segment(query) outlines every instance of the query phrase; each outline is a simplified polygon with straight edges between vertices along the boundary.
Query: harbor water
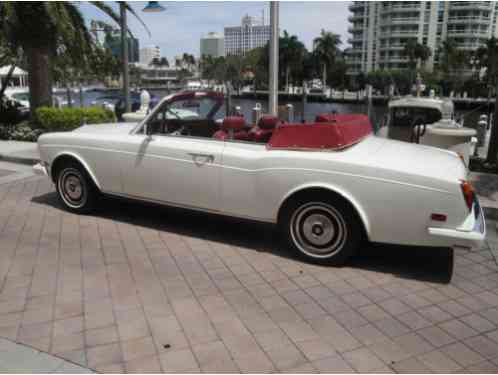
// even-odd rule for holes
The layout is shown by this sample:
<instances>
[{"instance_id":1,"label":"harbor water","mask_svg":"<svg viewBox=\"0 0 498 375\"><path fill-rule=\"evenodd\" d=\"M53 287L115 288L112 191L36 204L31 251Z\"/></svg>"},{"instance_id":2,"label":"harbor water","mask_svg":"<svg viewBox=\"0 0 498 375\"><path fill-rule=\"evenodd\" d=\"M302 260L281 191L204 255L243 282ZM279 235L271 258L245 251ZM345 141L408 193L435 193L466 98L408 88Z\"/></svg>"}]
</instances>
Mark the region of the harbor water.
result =
<instances>
[{"instance_id":1,"label":"harbor water","mask_svg":"<svg viewBox=\"0 0 498 375\"><path fill-rule=\"evenodd\" d=\"M303 106L303 101L297 101L289 102L281 100L279 104L284 105L289 103L294 106L294 118L295 122L301 122L303 119L307 122L312 122L317 114L334 112L341 113L367 113L367 103L330 103L308 102ZM232 100L233 106L238 106L246 119L251 119L252 110L258 104L262 106L263 113L267 112L268 102L263 100L245 99L239 99L235 98ZM86 91L83 94L83 102L84 106L88 106L102 103L106 101L113 103L112 97L120 94L119 91L106 92ZM488 114L488 109L486 105L480 108L471 110L455 110L457 118L463 116L465 126L471 127L475 127L481 114ZM375 127L380 124L387 112L387 106L383 105L373 105L371 109L370 118ZM164 90L150 90L150 94L161 98L169 94ZM72 97L75 106L80 106L79 93L73 93ZM224 107L220 110L224 111Z\"/></svg>"}]
</instances>

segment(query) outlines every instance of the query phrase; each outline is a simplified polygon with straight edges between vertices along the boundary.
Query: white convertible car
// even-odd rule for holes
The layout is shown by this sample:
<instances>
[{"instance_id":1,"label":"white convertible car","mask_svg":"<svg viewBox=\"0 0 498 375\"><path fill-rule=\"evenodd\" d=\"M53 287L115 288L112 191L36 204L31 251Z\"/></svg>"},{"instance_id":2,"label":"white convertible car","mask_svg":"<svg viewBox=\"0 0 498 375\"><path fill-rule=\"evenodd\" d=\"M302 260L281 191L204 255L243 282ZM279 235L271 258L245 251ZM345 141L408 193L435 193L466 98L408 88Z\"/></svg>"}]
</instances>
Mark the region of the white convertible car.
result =
<instances>
[{"instance_id":1,"label":"white convertible car","mask_svg":"<svg viewBox=\"0 0 498 375\"><path fill-rule=\"evenodd\" d=\"M186 92L165 97L141 123L87 125L70 132L43 134L38 141L41 161L34 170L50 177L55 184L60 199L68 210L78 213L87 213L95 207L98 198L103 194L131 198L277 224L293 250L313 261L340 265L357 249L362 240L384 243L433 247L478 247L485 237L484 217L471 184L467 180L465 165L456 153L431 147L379 138L373 135L368 118L362 115L320 115L313 124L281 124L276 118L264 116L256 126L248 127L242 117L218 118L225 99L221 94L212 92ZM195 112L195 116L180 117L180 109Z\"/></svg>"}]
</instances>

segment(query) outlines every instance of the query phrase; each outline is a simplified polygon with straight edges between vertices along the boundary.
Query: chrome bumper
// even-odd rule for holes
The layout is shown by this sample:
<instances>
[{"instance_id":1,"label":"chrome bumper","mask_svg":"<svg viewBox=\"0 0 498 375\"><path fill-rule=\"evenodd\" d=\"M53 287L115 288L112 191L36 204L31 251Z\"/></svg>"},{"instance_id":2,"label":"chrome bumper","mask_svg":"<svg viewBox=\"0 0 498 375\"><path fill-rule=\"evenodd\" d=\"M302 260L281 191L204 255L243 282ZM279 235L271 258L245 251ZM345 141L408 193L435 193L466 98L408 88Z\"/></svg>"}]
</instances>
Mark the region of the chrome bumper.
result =
<instances>
[{"instance_id":1,"label":"chrome bumper","mask_svg":"<svg viewBox=\"0 0 498 375\"><path fill-rule=\"evenodd\" d=\"M33 170L35 174L40 175L49 176L48 171L45 165L41 162L39 163L38 163L33 166Z\"/></svg>"},{"instance_id":2,"label":"chrome bumper","mask_svg":"<svg viewBox=\"0 0 498 375\"><path fill-rule=\"evenodd\" d=\"M486 235L486 227L484 214L477 198L476 197L471 212L462 226L456 229L442 228L428 228L429 233L436 236L445 237L452 242L451 246L465 247L470 248L479 248L485 239Z\"/></svg>"}]
</instances>

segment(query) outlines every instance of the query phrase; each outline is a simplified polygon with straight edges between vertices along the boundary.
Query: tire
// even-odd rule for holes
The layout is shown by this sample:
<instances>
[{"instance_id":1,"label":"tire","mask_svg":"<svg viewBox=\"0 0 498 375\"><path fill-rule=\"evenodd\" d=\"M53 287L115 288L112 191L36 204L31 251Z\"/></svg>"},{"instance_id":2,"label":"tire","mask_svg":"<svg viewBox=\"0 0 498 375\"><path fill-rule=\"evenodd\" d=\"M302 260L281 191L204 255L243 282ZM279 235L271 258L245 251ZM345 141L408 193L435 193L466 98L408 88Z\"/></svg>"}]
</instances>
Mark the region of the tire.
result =
<instances>
[{"instance_id":1,"label":"tire","mask_svg":"<svg viewBox=\"0 0 498 375\"><path fill-rule=\"evenodd\" d=\"M279 224L283 238L291 249L299 256L310 262L338 266L343 265L349 257L355 253L365 237L363 224L350 204L334 194L314 193L298 197L286 204L280 217Z\"/></svg>"},{"instance_id":2,"label":"tire","mask_svg":"<svg viewBox=\"0 0 498 375\"><path fill-rule=\"evenodd\" d=\"M78 162L65 162L57 172L55 183L59 199L68 211L79 214L87 214L95 209L97 200L99 193L91 178L83 167Z\"/></svg>"}]
</instances>

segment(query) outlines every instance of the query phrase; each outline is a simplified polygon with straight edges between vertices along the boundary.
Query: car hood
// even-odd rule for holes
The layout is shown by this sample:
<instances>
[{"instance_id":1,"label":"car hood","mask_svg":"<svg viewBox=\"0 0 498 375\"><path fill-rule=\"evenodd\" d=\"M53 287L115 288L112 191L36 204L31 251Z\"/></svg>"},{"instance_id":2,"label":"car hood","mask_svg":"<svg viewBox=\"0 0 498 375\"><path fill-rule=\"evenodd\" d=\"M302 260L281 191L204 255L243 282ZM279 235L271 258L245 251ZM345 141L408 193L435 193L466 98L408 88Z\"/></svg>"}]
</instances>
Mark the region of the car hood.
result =
<instances>
[{"instance_id":1,"label":"car hood","mask_svg":"<svg viewBox=\"0 0 498 375\"><path fill-rule=\"evenodd\" d=\"M78 133L108 134L110 133L115 134L117 133L122 134L129 133L138 123L120 122L117 123L110 123L100 124L84 125L72 131Z\"/></svg>"},{"instance_id":2,"label":"car hood","mask_svg":"<svg viewBox=\"0 0 498 375\"><path fill-rule=\"evenodd\" d=\"M467 171L464 164L457 154L451 151L434 147L405 142L379 138L380 137L371 137L370 141L376 144L375 151L371 157L370 162L378 168L381 168L393 178L397 176L411 176L415 178L426 178L454 182L467 177Z\"/></svg>"}]
</instances>

